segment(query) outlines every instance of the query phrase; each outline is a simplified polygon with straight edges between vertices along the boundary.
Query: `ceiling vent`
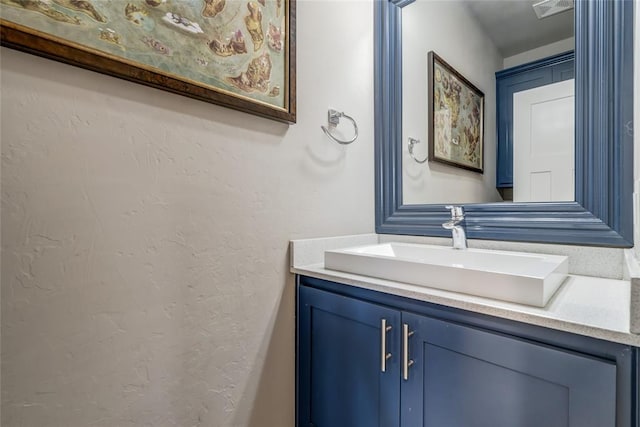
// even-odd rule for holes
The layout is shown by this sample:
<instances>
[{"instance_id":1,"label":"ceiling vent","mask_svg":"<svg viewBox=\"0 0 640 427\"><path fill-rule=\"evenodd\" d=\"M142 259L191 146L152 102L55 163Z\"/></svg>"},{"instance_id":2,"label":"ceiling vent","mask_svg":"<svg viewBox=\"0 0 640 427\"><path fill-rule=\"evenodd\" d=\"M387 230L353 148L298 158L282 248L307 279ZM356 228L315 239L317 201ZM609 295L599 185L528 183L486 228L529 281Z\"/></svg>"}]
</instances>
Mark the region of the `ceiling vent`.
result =
<instances>
[{"instance_id":1,"label":"ceiling vent","mask_svg":"<svg viewBox=\"0 0 640 427\"><path fill-rule=\"evenodd\" d=\"M537 3L533 4L533 8L539 20L574 8L574 0L544 0Z\"/></svg>"}]
</instances>

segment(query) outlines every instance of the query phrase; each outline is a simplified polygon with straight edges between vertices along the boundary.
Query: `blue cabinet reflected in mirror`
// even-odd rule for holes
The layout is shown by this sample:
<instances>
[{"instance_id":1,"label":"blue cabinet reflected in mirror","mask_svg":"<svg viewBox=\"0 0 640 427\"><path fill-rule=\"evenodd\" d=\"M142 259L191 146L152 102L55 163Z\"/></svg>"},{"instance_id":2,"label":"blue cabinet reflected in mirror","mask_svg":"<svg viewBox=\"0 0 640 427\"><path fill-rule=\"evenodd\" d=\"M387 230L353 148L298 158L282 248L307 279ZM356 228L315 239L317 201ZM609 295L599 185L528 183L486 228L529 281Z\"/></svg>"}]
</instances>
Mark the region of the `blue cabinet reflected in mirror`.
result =
<instances>
[{"instance_id":1,"label":"blue cabinet reflected in mirror","mask_svg":"<svg viewBox=\"0 0 640 427\"><path fill-rule=\"evenodd\" d=\"M575 114L575 148L572 144L569 159L575 161L575 181L561 198L545 198L541 196L518 196L524 203L501 202L488 204L482 201L512 200L503 190L513 184L509 161L513 162L513 152L505 154L505 138L500 136L500 106L496 98L508 96L520 105L535 105L536 89L500 96L500 78L507 80L516 74L517 68L497 72L497 87L487 92L488 82L479 88L494 97L492 106L485 105L485 158L493 168L483 174L466 171L460 172L447 165L412 160L411 154L422 159L428 142L421 127L426 127L426 112L406 105L412 97L426 96L415 77L428 55L403 31L403 17L409 29L414 18L406 13L423 0L384 0L375 2L376 166L376 229L377 233L449 236L441 226L449 214L444 205L452 202L464 205L468 238L490 239L626 247L632 246L633 136L632 132L633 54L633 2L629 0L616 1L592 0L575 3L575 58L570 61L575 71L575 84L562 81L567 79L567 61L572 54L554 56L538 62L544 65L558 65L558 70L546 70L559 75L558 84L571 90L571 114ZM416 174L439 175L446 180L425 180L423 191L425 198L415 198L406 188ZM488 199L456 198L462 194L473 194L465 186L471 181L488 188L488 193L497 194ZM407 51L403 49L403 33L417 58L414 62L407 60ZM425 142L410 147L405 143L409 138ZM576 200L532 203L528 200ZM557 89L552 85L545 89L550 94ZM408 161L415 175L407 174ZM549 146L554 146L547 137L542 140ZM540 188L558 187L547 183ZM404 70L403 65L411 64L411 69ZM529 183L521 188L536 187ZM572 102L575 90L575 110ZM542 134L549 134L543 126ZM466 0L453 0L461 4ZM524 0L519 3L536 3ZM571 169L569 179L574 176Z\"/></svg>"}]
</instances>

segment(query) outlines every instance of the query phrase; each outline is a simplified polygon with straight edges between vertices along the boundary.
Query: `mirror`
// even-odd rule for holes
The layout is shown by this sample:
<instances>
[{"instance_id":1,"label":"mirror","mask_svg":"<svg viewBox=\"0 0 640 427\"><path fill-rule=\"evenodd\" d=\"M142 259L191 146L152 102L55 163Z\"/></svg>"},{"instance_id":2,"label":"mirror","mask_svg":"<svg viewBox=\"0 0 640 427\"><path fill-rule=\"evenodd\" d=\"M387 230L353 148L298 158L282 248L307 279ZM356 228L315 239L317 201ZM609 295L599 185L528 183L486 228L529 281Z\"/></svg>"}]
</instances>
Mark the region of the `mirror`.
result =
<instances>
[{"instance_id":1,"label":"mirror","mask_svg":"<svg viewBox=\"0 0 640 427\"><path fill-rule=\"evenodd\" d=\"M489 67L481 61L486 55L472 61L469 54L461 55L440 46L434 48L426 44L451 42L454 24L439 29L436 23L427 25L424 18L417 18L419 31L435 31L444 41L425 33L409 41L410 8L450 6L452 2L463 8L463 2L385 0L375 3L376 53L375 62L376 106L376 229L378 233L448 236L441 225L447 218L446 203L465 205L467 236L473 238L628 247L632 246L632 194L633 168L632 97L627 95L633 91L633 4L631 0L616 1L596 0L575 2L575 83L574 87L575 105L575 172L574 197L564 196L557 201L533 202L538 197L532 197L526 202L499 202L510 198L503 189L498 191L500 150L495 156L496 142L492 142L496 113L489 110L488 100L500 96L491 94L491 85L464 75ZM481 87L485 98L484 137L484 169L482 174L434 161L420 163L410 158L411 154L423 162L427 146L428 123L425 102L428 51L441 52L448 64L475 86ZM462 37L476 52L481 42L479 37ZM409 68L409 50L415 44L417 66ZM416 88L405 79L422 80L422 87ZM483 7L493 0L474 1L475 7ZM420 97L417 107L410 107L411 98ZM412 185L418 190L416 198L408 194ZM470 19L475 17L469 7L463 10ZM468 184L476 185L476 190L463 189ZM516 0L532 6L532 0ZM496 55L491 62L499 64L500 58ZM473 141L473 131L464 136ZM464 71L464 60L472 62ZM443 114L453 115L455 108ZM414 141L411 153L409 137ZM428 181L435 176L442 181ZM503 7L513 1L502 1ZM459 138L458 144L468 143Z\"/></svg>"},{"instance_id":2,"label":"mirror","mask_svg":"<svg viewBox=\"0 0 640 427\"><path fill-rule=\"evenodd\" d=\"M574 52L574 10L572 2L565 2L563 7L540 9L539 0L506 1L502 0L417 0L402 9L402 132L403 151L402 160L403 182L402 196L404 204L445 203L481 203L507 201L574 201L574 85L573 58L544 66L540 64L555 56ZM507 137L509 131L510 157L498 156L498 139ZM514 171L508 182L497 182L497 171L506 167ZM428 52L434 52L438 59L434 76L429 75ZM471 102L475 97L469 86L483 93L483 104ZM497 123L499 112L510 117ZM509 127L498 133L497 126ZM442 158L454 160L447 164Z\"/></svg>"}]
</instances>

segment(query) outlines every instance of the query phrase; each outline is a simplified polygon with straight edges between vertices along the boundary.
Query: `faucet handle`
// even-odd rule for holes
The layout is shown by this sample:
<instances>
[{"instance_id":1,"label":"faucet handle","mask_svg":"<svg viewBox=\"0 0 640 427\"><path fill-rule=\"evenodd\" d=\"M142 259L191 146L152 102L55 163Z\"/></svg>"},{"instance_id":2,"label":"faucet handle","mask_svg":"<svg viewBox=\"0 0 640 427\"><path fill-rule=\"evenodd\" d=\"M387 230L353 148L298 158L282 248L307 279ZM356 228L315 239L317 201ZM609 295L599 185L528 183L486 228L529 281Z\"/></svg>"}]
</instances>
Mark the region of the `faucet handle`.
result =
<instances>
[{"instance_id":1,"label":"faucet handle","mask_svg":"<svg viewBox=\"0 0 640 427\"><path fill-rule=\"evenodd\" d=\"M451 213L451 218L454 219L462 219L464 218L464 214L463 207L461 206L448 205L444 207L452 212Z\"/></svg>"}]
</instances>

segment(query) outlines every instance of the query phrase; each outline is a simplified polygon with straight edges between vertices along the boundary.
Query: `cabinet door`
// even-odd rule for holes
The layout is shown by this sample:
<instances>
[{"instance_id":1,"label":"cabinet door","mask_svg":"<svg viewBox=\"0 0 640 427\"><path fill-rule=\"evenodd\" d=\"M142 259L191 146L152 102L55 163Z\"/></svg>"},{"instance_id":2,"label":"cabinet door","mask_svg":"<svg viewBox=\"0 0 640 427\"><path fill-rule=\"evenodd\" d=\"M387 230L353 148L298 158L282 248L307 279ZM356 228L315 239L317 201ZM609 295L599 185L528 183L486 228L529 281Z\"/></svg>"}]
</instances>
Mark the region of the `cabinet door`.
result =
<instances>
[{"instance_id":1,"label":"cabinet door","mask_svg":"<svg viewBox=\"0 0 640 427\"><path fill-rule=\"evenodd\" d=\"M401 386L401 401L402 425L406 427L561 427L614 427L616 422L615 406L616 392L616 367L613 363L508 336L417 315L402 313L403 321L414 333L408 340L409 357L415 361L409 368L409 377Z\"/></svg>"},{"instance_id":2,"label":"cabinet door","mask_svg":"<svg viewBox=\"0 0 640 427\"><path fill-rule=\"evenodd\" d=\"M399 371L399 340L400 312L373 304L300 285L298 308L298 427L399 427L400 380ZM392 356L384 359L385 366L383 371L383 351ZM386 332L381 329L384 321L389 328Z\"/></svg>"}]
</instances>

